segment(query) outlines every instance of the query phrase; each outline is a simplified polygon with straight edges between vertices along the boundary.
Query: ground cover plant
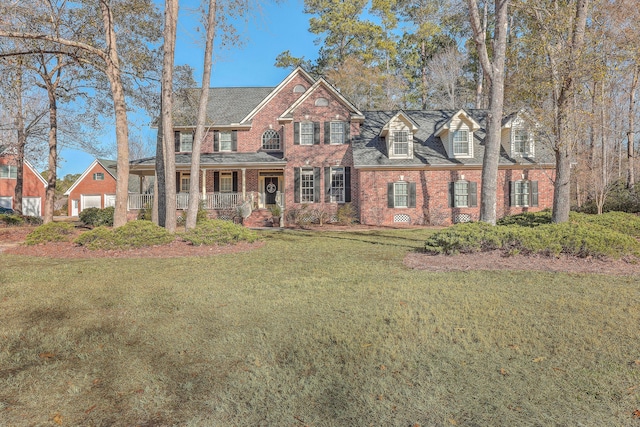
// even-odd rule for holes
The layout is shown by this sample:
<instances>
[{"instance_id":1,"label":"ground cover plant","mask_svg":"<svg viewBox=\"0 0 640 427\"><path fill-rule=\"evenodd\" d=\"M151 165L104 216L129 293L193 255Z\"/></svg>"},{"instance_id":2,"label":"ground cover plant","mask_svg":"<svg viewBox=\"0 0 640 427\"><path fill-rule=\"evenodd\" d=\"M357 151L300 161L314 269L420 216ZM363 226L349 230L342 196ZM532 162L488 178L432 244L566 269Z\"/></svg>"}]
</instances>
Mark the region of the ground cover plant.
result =
<instances>
[{"instance_id":1,"label":"ground cover plant","mask_svg":"<svg viewBox=\"0 0 640 427\"><path fill-rule=\"evenodd\" d=\"M92 230L83 233L74 240L76 244L92 249L114 250L117 249L127 249L166 244L174 240L175 236L162 227L160 227L150 221L143 220L129 221L124 226L113 229L103 226L98 227Z\"/></svg>"},{"instance_id":2,"label":"ground cover plant","mask_svg":"<svg viewBox=\"0 0 640 427\"><path fill-rule=\"evenodd\" d=\"M105 226L113 226L115 207L107 207L103 209L97 208L92 208L84 209L79 215L79 220L83 223L88 226L94 227Z\"/></svg>"},{"instance_id":3,"label":"ground cover plant","mask_svg":"<svg viewBox=\"0 0 640 427\"><path fill-rule=\"evenodd\" d=\"M411 270L402 264L406 254L422 247L432 231L416 229L348 232L280 231L261 234L266 243L258 250L227 255L173 259L75 259L35 258L0 254L0 425L23 426L41 425L330 426L525 426L540 425L637 426L640 421L634 414L640 409L639 277L504 271L439 273Z\"/></svg>"},{"instance_id":4,"label":"ground cover plant","mask_svg":"<svg viewBox=\"0 0 640 427\"><path fill-rule=\"evenodd\" d=\"M483 223L473 223L459 224L436 233L428 238L425 244L426 252L450 254L497 250L502 250L509 254L541 254L551 256L567 255L580 257L613 258L631 257L636 258L640 256L640 243L637 238L640 234L640 217L630 214L616 212L600 215L572 214L568 223L558 224L551 224L549 212L520 214L502 219L496 227Z\"/></svg>"},{"instance_id":5,"label":"ground cover plant","mask_svg":"<svg viewBox=\"0 0 640 427\"><path fill-rule=\"evenodd\" d=\"M232 244L244 241L251 243L256 241L259 238L256 232L247 228L227 220L212 219L208 220L204 219L197 223L196 227L179 234L182 239L196 246L203 245Z\"/></svg>"},{"instance_id":6,"label":"ground cover plant","mask_svg":"<svg viewBox=\"0 0 640 427\"><path fill-rule=\"evenodd\" d=\"M72 224L64 222L49 222L51 223L44 224L37 227L26 236L25 244L29 245L42 244L52 242L63 242L68 241L72 238L75 227Z\"/></svg>"}]
</instances>

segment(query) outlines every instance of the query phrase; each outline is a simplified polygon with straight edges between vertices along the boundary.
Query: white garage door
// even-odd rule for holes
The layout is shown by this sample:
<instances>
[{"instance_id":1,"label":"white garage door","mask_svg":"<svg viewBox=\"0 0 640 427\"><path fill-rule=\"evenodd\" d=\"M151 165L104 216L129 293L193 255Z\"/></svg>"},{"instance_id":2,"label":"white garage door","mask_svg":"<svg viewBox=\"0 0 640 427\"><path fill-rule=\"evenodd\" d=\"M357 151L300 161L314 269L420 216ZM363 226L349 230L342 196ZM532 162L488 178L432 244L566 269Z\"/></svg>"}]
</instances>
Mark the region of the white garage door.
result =
<instances>
[{"instance_id":1,"label":"white garage door","mask_svg":"<svg viewBox=\"0 0 640 427\"><path fill-rule=\"evenodd\" d=\"M82 210L94 207L97 208L101 208L101 196L99 195L92 196L86 195L82 195L82 197L81 210Z\"/></svg>"},{"instance_id":2,"label":"white garage door","mask_svg":"<svg viewBox=\"0 0 640 427\"><path fill-rule=\"evenodd\" d=\"M23 215L32 216L41 216L41 197L23 197Z\"/></svg>"},{"instance_id":3,"label":"white garage door","mask_svg":"<svg viewBox=\"0 0 640 427\"><path fill-rule=\"evenodd\" d=\"M0 207L7 208L12 208L12 197L2 196L0 196Z\"/></svg>"}]
</instances>

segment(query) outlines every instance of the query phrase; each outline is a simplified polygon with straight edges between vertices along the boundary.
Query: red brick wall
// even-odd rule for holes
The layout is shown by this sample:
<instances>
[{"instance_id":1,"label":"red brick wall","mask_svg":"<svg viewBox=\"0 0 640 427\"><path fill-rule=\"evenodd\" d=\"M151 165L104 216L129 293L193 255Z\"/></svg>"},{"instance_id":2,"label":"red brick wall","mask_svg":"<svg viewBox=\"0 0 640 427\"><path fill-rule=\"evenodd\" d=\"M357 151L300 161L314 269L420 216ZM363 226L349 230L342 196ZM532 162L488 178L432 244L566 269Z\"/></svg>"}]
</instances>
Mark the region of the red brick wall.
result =
<instances>
[{"instance_id":1,"label":"red brick wall","mask_svg":"<svg viewBox=\"0 0 640 427\"><path fill-rule=\"evenodd\" d=\"M72 200L79 200L79 210L85 209L81 204L81 195L101 195L101 207L104 208L104 194L115 194L116 190L116 181L109 172L108 172L97 162L72 191L70 192L68 200L68 215L72 216ZM104 181L93 180L93 173L104 173Z\"/></svg>"},{"instance_id":2,"label":"red brick wall","mask_svg":"<svg viewBox=\"0 0 640 427\"><path fill-rule=\"evenodd\" d=\"M41 212L44 213L44 204L46 192L45 185L31 168L24 163L23 170L23 197L41 197ZM15 209L15 193L16 179L6 179L2 178L0 181L0 196L13 198L14 207ZM13 156L8 156L0 156L0 165L16 165Z\"/></svg>"},{"instance_id":3,"label":"red brick wall","mask_svg":"<svg viewBox=\"0 0 640 427\"><path fill-rule=\"evenodd\" d=\"M439 225L453 224L456 214L469 214L472 220L479 220L481 169L448 171L435 170L411 171L403 170L383 171L359 170L360 182L360 219L363 224L374 225L399 225L393 221L396 214L408 214L412 224ZM552 207L553 191L553 170L507 170L501 169L498 176L497 213L498 218L527 211L533 212ZM522 180L522 173L527 180L538 181L538 207L509 207L509 181ZM449 208L448 190L450 182L462 179L463 174L465 180L477 183L478 193L478 207L462 208ZM387 183L399 181L402 175L405 182L416 182L416 208L387 208Z\"/></svg>"}]
</instances>

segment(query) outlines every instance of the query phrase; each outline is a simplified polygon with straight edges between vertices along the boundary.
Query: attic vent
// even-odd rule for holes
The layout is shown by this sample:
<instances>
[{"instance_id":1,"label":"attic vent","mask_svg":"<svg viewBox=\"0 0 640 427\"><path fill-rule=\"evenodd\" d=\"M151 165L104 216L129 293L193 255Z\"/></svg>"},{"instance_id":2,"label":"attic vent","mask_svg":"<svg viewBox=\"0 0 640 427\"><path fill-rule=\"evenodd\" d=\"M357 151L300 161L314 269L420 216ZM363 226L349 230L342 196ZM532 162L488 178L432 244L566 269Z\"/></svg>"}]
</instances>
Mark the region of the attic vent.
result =
<instances>
[{"instance_id":1,"label":"attic vent","mask_svg":"<svg viewBox=\"0 0 640 427\"><path fill-rule=\"evenodd\" d=\"M396 223L410 223L410 216L406 214L396 214L398 215L394 215L394 219L393 222Z\"/></svg>"},{"instance_id":2,"label":"attic vent","mask_svg":"<svg viewBox=\"0 0 640 427\"><path fill-rule=\"evenodd\" d=\"M305 86L299 84L295 86L293 90L293 93L304 93L306 90Z\"/></svg>"},{"instance_id":3,"label":"attic vent","mask_svg":"<svg viewBox=\"0 0 640 427\"><path fill-rule=\"evenodd\" d=\"M315 106L322 106L320 107L328 106L329 104L327 99L325 98L317 98L315 102Z\"/></svg>"},{"instance_id":4,"label":"attic vent","mask_svg":"<svg viewBox=\"0 0 640 427\"><path fill-rule=\"evenodd\" d=\"M466 223L471 221L471 215L469 214L456 214L454 218L454 223Z\"/></svg>"}]
</instances>

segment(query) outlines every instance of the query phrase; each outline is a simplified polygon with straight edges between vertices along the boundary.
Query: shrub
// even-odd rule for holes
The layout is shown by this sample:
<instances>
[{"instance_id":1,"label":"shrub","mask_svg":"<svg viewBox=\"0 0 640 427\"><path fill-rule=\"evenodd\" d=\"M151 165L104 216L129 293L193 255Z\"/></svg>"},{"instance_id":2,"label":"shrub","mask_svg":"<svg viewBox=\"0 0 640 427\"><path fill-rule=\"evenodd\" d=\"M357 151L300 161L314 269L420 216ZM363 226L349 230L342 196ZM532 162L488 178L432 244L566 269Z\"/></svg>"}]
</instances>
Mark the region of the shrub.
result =
<instances>
[{"instance_id":1,"label":"shrub","mask_svg":"<svg viewBox=\"0 0 640 427\"><path fill-rule=\"evenodd\" d=\"M201 221L195 228L180 234L182 239L196 246L205 245L234 244L241 241L252 242L258 240L258 236L256 232L240 225L232 223L234 222L217 219Z\"/></svg>"},{"instance_id":2,"label":"shrub","mask_svg":"<svg viewBox=\"0 0 640 427\"><path fill-rule=\"evenodd\" d=\"M539 212L529 212L508 216L502 218L497 221L497 225L516 225L530 227L534 227L545 224L551 224L551 212L547 210Z\"/></svg>"},{"instance_id":3,"label":"shrub","mask_svg":"<svg viewBox=\"0 0 640 427\"><path fill-rule=\"evenodd\" d=\"M35 216L22 216L23 221L27 224L30 225L41 225L43 224L43 220L41 217Z\"/></svg>"},{"instance_id":4,"label":"shrub","mask_svg":"<svg viewBox=\"0 0 640 427\"><path fill-rule=\"evenodd\" d=\"M139 220L129 222L123 226L115 229L110 229L106 227L102 226L86 232L79 236L75 241L76 244L86 247L91 250L100 249L110 250L115 249L127 249L145 247L170 243L174 240L174 236L164 228L158 226L149 221Z\"/></svg>"},{"instance_id":5,"label":"shrub","mask_svg":"<svg viewBox=\"0 0 640 427\"><path fill-rule=\"evenodd\" d=\"M38 226L30 233L26 237L25 241L27 245L32 245L50 242L62 242L69 241L75 228L72 224L64 222L51 222L46 224Z\"/></svg>"},{"instance_id":6,"label":"shrub","mask_svg":"<svg viewBox=\"0 0 640 427\"><path fill-rule=\"evenodd\" d=\"M304 204L296 208L292 208L287 210L287 221L296 225L302 228L306 228L314 222L313 212L309 209L308 205Z\"/></svg>"},{"instance_id":7,"label":"shrub","mask_svg":"<svg viewBox=\"0 0 640 427\"><path fill-rule=\"evenodd\" d=\"M608 212L600 215L596 215L572 212L570 215L570 222L587 225L592 224L602 226L607 228L613 230L636 237L640 237L640 216L622 212Z\"/></svg>"},{"instance_id":8,"label":"shrub","mask_svg":"<svg viewBox=\"0 0 640 427\"><path fill-rule=\"evenodd\" d=\"M84 210L79 214L79 218L85 225L93 227L106 226L113 226L113 220L115 208L113 207L108 207L103 209L95 208L89 208Z\"/></svg>"},{"instance_id":9,"label":"shrub","mask_svg":"<svg viewBox=\"0 0 640 427\"><path fill-rule=\"evenodd\" d=\"M353 225L356 221L356 211L351 203L345 203L338 208L336 214L336 218L338 223L342 225Z\"/></svg>"},{"instance_id":10,"label":"shrub","mask_svg":"<svg viewBox=\"0 0 640 427\"><path fill-rule=\"evenodd\" d=\"M17 226L21 225L25 222L24 221L23 217L20 216L15 214L0 214L0 222L10 226Z\"/></svg>"},{"instance_id":11,"label":"shrub","mask_svg":"<svg viewBox=\"0 0 640 427\"><path fill-rule=\"evenodd\" d=\"M469 253L500 248L502 245L502 241L495 227L483 222L465 223L453 226L434 234L426 241L425 246L426 251L434 253L442 253L447 255L461 253Z\"/></svg>"},{"instance_id":12,"label":"shrub","mask_svg":"<svg viewBox=\"0 0 640 427\"><path fill-rule=\"evenodd\" d=\"M152 212L153 214L152 208L149 203L145 203L145 204L142 209L139 210L137 217L138 220L146 220L151 221L152 219Z\"/></svg>"}]
</instances>

